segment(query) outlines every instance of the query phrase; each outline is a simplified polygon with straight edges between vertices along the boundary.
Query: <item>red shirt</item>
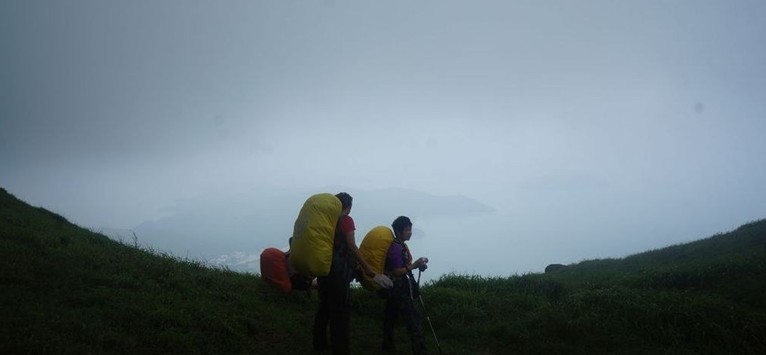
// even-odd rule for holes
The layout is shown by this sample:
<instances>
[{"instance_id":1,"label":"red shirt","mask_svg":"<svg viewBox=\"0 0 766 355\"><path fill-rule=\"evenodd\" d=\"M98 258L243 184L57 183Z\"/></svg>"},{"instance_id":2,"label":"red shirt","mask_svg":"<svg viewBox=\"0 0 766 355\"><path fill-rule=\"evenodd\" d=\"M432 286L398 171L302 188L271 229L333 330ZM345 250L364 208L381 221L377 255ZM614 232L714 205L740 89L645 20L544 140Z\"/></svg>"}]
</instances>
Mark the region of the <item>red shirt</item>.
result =
<instances>
[{"instance_id":1,"label":"red shirt","mask_svg":"<svg viewBox=\"0 0 766 355\"><path fill-rule=\"evenodd\" d=\"M342 244L340 243L345 243L345 238L346 234L355 231L355 227L353 219L350 216L346 215L340 217L338 222L336 226L336 231L334 241L334 248L337 249Z\"/></svg>"}]
</instances>

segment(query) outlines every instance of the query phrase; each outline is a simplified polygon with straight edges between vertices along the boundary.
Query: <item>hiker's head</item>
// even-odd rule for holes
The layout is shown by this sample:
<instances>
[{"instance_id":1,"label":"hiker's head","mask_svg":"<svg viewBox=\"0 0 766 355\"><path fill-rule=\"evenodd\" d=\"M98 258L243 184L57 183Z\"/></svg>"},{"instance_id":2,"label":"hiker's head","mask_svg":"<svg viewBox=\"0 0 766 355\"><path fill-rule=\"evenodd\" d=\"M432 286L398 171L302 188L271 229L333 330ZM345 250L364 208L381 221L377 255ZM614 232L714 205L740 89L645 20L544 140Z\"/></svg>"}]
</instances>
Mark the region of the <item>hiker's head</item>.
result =
<instances>
[{"instance_id":1,"label":"hiker's head","mask_svg":"<svg viewBox=\"0 0 766 355\"><path fill-rule=\"evenodd\" d=\"M341 202L342 206L342 213L343 215L347 215L349 214L352 207L352 196L345 192L341 192L335 195Z\"/></svg>"},{"instance_id":2,"label":"hiker's head","mask_svg":"<svg viewBox=\"0 0 766 355\"><path fill-rule=\"evenodd\" d=\"M404 216L399 216L394 220L392 224L392 228L396 237L400 239L405 241L409 240L412 234L412 222L408 217Z\"/></svg>"}]
</instances>

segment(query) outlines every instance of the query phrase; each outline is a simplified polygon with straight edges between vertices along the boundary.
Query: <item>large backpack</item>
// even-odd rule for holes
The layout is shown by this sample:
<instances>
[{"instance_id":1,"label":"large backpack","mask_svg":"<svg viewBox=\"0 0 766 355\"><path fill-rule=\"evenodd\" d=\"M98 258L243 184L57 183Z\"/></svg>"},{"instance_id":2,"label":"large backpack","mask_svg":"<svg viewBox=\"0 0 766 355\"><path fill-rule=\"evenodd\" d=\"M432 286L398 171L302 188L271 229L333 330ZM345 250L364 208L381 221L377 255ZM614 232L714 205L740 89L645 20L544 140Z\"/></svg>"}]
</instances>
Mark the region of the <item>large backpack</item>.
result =
<instances>
[{"instance_id":1,"label":"large backpack","mask_svg":"<svg viewBox=\"0 0 766 355\"><path fill-rule=\"evenodd\" d=\"M384 273L385 264L389 248L394 240L394 234L391 229L385 226L377 226L372 229L366 234L361 243L359 249L361 254L364 259L370 266L376 274L380 274ZM374 280L362 272L362 276L359 280L363 287L368 290L375 291L381 288Z\"/></svg>"},{"instance_id":2,"label":"large backpack","mask_svg":"<svg viewBox=\"0 0 766 355\"><path fill-rule=\"evenodd\" d=\"M294 224L293 239L291 246L291 253L289 261L295 271L307 277L328 276L332 262L333 245L335 228L342 211L341 201L333 195L328 193L321 193L309 197L305 202Z\"/></svg>"},{"instance_id":3,"label":"large backpack","mask_svg":"<svg viewBox=\"0 0 766 355\"><path fill-rule=\"evenodd\" d=\"M260 272L263 280L283 293L289 293L294 290L303 290L307 291L311 289L313 279L291 271L288 265L289 259L289 253L282 252L279 248L268 248L263 250L260 256Z\"/></svg>"},{"instance_id":4,"label":"large backpack","mask_svg":"<svg viewBox=\"0 0 766 355\"><path fill-rule=\"evenodd\" d=\"M285 293L289 293L292 289L292 285L287 265L287 257L285 253L276 248L266 248L260 255L260 271L262 279L279 290Z\"/></svg>"}]
</instances>

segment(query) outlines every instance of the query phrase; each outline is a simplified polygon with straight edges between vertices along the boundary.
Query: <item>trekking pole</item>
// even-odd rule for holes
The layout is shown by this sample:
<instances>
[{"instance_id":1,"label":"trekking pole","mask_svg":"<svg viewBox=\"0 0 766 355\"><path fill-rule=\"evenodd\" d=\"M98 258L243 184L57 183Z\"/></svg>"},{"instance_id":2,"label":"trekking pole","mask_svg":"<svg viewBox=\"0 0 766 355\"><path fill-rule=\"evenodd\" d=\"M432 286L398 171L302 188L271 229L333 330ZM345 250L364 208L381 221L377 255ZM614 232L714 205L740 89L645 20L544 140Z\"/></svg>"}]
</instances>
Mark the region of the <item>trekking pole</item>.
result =
<instances>
[{"instance_id":1,"label":"trekking pole","mask_svg":"<svg viewBox=\"0 0 766 355\"><path fill-rule=\"evenodd\" d=\"M442 354L442 350L438 339L429 316L426 310L424 302L422 296L422 295L419 291L418 297L419 299L430 328L434 337L437 347L439 351L439 354ZM419 289L420 283L420 278L422 271L419 270L417 283Z\"/></svg>"}]
</instances>

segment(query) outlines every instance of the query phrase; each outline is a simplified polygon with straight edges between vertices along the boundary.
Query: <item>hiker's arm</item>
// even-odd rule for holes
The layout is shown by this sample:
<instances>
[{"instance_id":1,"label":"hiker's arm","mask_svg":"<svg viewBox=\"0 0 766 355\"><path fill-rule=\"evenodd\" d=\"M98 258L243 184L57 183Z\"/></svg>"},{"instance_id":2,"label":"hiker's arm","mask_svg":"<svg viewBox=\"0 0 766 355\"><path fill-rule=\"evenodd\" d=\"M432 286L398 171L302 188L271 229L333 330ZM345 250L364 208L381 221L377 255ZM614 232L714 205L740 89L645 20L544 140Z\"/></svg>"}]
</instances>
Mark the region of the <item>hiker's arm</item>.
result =
<instances>
[{"instance_id":1,"label":"hiker's arm","mask_svg":"<svg viewBox=\"0 0 766 355\"><path fill-rule=\"evenodd\" d=\"M348 246L351 250L357 261L361 266L366 274L371 277L375 277L375 273L363 257L360 251L356 245L355 240L354 232L352 231L345 234L346 240Z\"/></svg>"},{"instance_id":2,"label":"hiker's arm","mask_svg":"<svg viewBox=\"0 0 766 355\"><path fill-rule=\"evenodd\" d=\"M402 276L406 274L410 271L416 269L422 265L423 263L423 258L416 260L415 263L410 263L401 268L397 268L392 270L391 272L392 276Z\"/></svg>"}]
</instances>

